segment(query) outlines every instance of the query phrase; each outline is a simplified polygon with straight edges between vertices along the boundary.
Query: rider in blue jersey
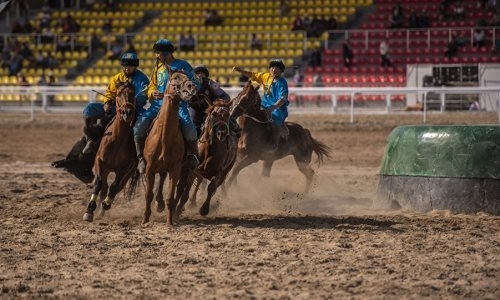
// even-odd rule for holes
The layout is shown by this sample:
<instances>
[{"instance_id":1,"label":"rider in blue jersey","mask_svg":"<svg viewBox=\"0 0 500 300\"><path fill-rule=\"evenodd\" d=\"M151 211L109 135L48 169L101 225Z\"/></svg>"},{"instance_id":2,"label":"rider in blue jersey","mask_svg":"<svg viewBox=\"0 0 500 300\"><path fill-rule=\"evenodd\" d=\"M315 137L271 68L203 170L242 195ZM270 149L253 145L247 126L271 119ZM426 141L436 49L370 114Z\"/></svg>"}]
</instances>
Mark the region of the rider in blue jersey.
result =
<instances>
[{"instance_id":1,"label":"rider in blue jersey","mask_svg":"<svg viewBox=\"0 0 500 300\"><path fill-rule=\"evenodd\" d=\"M143 157L144 146L147 135L147 131L158 114L163 101L164 92L169 81L169 75L167 67L172 71L183 71L193 83L199 88L200 84L194 73L191 65L185 60L175 58L173 55L174 49L172 42L166 39L161 39L156 41L153 47L157 61L151 77L147 92L147 95L150 102L150 106L144 114L138 119L134 128L134 137L139 164L138 167L140 174L144 173L146 163ZM179 117L181 130L186 141L188 162L190 166L194 168L198 166L197 151L197 134L195 126L189 114L187 101L181 101L179 108Z\"/></svg>"}]
</instances>

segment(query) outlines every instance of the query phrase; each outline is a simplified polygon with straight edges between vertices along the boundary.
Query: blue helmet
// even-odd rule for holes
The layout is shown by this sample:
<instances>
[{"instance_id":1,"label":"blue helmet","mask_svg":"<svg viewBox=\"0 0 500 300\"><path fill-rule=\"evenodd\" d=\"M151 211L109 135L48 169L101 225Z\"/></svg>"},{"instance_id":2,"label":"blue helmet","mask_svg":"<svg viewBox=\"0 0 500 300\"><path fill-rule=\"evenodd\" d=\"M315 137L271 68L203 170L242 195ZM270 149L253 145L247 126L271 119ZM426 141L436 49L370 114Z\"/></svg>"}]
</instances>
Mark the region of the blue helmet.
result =
<instances>
[{"instance_id":1,"label":"blue helmet","mask_svg":"<svg viewBox=\"0 0 500 300\"><path fill-rule=\"evenodd\" d=\"M138 56L134 53L126 52L128 53L124 53L121 57L121 65L124 66L135 66L135 67L139 66L139 61Z\"/></svg>"},{"instance_id":2,"label":"blue helmet","mask_svg":"<svg viewBox=\"0 0 500 300\"><path fill-rule=\"evenodd\" d=\"M173 53L175 49L173 43L169 40L165 39L161 39L157 41L156 41L153 47L153 51L158 52L164 52Z\"/></svg>"}]
</instances>

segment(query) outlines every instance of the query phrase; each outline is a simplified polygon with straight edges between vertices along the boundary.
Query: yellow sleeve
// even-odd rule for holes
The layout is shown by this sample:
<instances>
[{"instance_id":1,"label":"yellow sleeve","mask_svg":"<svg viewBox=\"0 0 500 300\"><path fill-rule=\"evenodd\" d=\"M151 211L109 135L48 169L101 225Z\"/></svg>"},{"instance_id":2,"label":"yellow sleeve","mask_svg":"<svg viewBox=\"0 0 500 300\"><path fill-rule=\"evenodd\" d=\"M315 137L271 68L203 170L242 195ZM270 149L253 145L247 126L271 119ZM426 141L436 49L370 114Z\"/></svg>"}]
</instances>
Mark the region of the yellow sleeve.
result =
<instances>
[{"instance_id":1,"label":"yellow sleeve","mask_svg":"<svg viewBox=\"0 0 500 300\"><path fill-rule=\"evenodd\" d=\"M147 90L147 96L149 100L153 99L153 97L152 95L155 90L157 90L157 78L158 66L157 64L154 68Z\"/></svg>"},{"instance_id":2,"label":"yellow sleeve","mask_svg":"<svg viewBox=\"0 0 500 300\"><path fill-rule=\"evenodd\" d=\"M104 94L105 96L103 101L104 101L105 104L106 102L111 100L114 101L116 97L117 89L117 81L121 80L120 79L120 72L112 77Z\"/></svg>"}]
</instances>

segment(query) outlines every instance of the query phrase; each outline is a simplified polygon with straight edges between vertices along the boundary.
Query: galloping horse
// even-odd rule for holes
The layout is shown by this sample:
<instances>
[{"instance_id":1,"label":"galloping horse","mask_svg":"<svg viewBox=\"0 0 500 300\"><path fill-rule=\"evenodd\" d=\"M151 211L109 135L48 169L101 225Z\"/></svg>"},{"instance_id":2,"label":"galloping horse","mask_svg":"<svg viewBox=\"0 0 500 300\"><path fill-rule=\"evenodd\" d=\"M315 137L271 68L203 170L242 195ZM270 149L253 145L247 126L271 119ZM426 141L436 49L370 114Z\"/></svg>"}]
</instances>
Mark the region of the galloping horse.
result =
<instances>
[{"instance_id":1,"label":"galloping horse","mask_svg":"<svg viewBox=\"0 0 500 300\"><path fill-rule=\"evenodd\" d=\"M180 215L189 195L189 190L197 174L210 181L208 186L206 199L200 209L200 214L205 217L209 212L210 202L218 187L223 183L236 160L236 136L231 134L230 125L230 103L226 103L222 100L216 100L206 111L207 116L204 123L201 135L198 141L198 152L201 163L197 170L193 172L188 180L186 188L176 211L176 218ZM198 177L199 182L203 179Z\"/></svg>"},{"instance_id":2,"label":"galloping horse","mask_svg":"<svg viewBox=\"0 0 500 300\"><path fill-rule=\"evenodd\" d=\"M102 204L103 213L110 208L115 197L123 188L133 173L137 165L137 161L132 128L134 124L136 112L135 93L134 86L129 80L118 85L116 100L117 111L116 116L105 132L95 157L93 169L94 176L93 187L93 192L85 214L82 219L91 222L93 221L93 214L97 207L96 200L99 197ZM115 172L115 178L108 190L108 177L111 172Z\"/></svg>"},{"instance_id":3,"label":"galloping horse","mask_svg":"<svg viewBox=\"0 0 500 300\"><path fill-rule=\"evenodd\" d=\"M164 94L163 101L160 111L145 142L144 157L146 161L145 177L146 185L146 192L145 196L146 204L142 224L148 223L151 213L151 204L154 195L153 192L155 177L157 173L161 176L156 191L157 212L164 211L165 205L163 197L163 185L168 174L169 176L169 191L167 221L169 227L173 226L172 219L179 198L182 193L183 187L178 187L178 193L175 194L177 185L179 181L184 162L185 150L184 140L180 127L178 113L180 101L185 100L189 100L197 91L196 85L182 72L169 72L169 81Z\"/></svg>"},{"instance_id":4,"label":"galloping horse","mask_svg":"<svg viewBox=\"0 0 500 300\"><path fill-rule=\"evenodd\" d=\"M242 90L232 101L233 105L231 111L232 116L239 119L242 130L238 144L237 159L230 177L228 180L228 185L236 181L237 176L241 170L251 164L261 160L263 161L263 166L262 175L268 177L270 176L271 169L274 162L289 155L293 155L297 166L306 179L305 194L309 191L313 176L314 176L314 171L310 165L313 151L318 156L318 165L322 164L324 158L330 158L330 153L331 149L326 145L314 139L311 135L309 130L296 123L290 122L285 123L290 135L285 139L281 137L277 149L273 151L273 145L269 142L272 123L270 116L266 111L260 108L261 100L258 90L258 86L256 87L249 81Z\"/></svg>"}]
</instances>

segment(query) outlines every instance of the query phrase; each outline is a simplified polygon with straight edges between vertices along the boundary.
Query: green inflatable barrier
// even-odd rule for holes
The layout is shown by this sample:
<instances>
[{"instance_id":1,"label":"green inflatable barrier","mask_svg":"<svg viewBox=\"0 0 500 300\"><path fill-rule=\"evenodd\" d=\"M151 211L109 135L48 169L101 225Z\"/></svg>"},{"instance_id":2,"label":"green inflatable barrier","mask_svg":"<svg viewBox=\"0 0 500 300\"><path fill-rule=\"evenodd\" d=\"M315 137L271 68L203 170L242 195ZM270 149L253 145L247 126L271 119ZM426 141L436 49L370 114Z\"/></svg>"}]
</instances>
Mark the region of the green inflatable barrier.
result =
<instances>
[{"instance_id":1,"label":"green inflatable barrier","mask_svg":"<svg viewBox=\"0 0 500 300\"><path fill-rule=\"evenodd\" d=\"M377 196L374 202L375 207L384 208L401 208L406 210L424 212L434 209L443 209L459 212L471 213L480 211L495 214L500 214L500 126L492 125L457 126L453 125L435 125L431 126L403 126L395 128L389 135L384 155L381 164Z\"/></svg>"}]
</instances>

